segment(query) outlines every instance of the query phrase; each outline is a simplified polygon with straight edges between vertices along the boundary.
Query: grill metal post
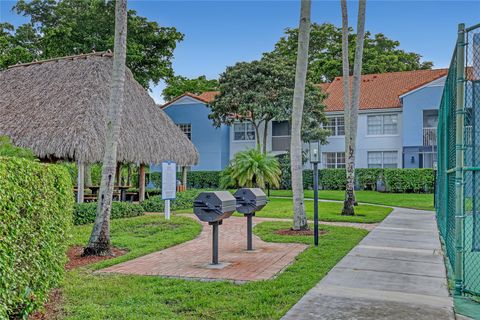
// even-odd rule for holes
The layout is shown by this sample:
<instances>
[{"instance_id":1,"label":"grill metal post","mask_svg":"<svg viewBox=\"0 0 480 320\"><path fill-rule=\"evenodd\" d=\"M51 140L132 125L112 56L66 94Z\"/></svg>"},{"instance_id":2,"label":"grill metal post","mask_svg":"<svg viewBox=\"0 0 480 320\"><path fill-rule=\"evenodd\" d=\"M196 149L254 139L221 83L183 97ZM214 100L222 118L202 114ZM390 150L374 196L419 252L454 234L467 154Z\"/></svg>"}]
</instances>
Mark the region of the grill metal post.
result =
<instances>
[{"instance_id":1,"label":"grill metal post","mask_svg":"<svg viewBox=\"0 0 480 320\"><path fill-rule=\"evenodd\" d=\"M248 216L247 214L247 250L249 250L249 251L253 250L253 243L252 236L253 230L252 232L253 226L253 214L249 214Z\"/></svg>"},{"instance_id":2,"label":"grill metal post","mask_svg":"<svg viewBox=\"0 0 480 320\"><path fill-rule=\"evenodd\" d=\"M212 265L217 265L219 264L218 259L218 245L219 225L219 221L217 221L210 223L212 226Z\"/></svg>"}]
</instances>

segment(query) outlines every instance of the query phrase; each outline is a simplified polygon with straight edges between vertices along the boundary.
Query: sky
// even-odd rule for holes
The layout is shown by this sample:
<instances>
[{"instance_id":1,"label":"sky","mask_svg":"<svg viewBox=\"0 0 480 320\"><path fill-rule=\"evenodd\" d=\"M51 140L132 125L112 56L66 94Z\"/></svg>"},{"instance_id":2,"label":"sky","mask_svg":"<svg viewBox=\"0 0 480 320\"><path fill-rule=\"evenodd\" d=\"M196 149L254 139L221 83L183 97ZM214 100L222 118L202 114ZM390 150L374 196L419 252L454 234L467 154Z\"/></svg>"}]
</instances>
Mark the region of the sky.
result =
<instances>
[{"instance_id":1,"label":"sky","mask_svg":"<svg viewBox=\"0 0 480 320\"><path fill-rule=\"evenodd\" d=\"M190 77L205 75L209 78L217 78L227 67L241 61L249 61L261 58L263 52L271 51L278 40L284 33L285 28L298 26L300 1L282 0L257 1L249 0L238 1L228 0L218 1L146 0L128 0L128 7L137 11L139 15L155 21L164 26L173 26L185 35L184 40L180 42L174 52L173 66L175 74ZM366 19L366 29L374 33L382 33L392 39L399 41L401 49L421 54L424 60L432 61L435 68L448 67L456 37L457 25L462 22L468 26L480 23L480 0L470 1L381 1L367 0ZM342 21L339 0L314 0L312 4L312 22L322 23L327 22L340 26ZM10 10L16 1L0 0L0 22L9 22L17 26L26 21L24 17L18 16ZM356 26L357 1L348 2L350 26ZM151 95L158 103L162 103L161 91L164 86L163 82L152 89Z\"/></svg>"}]
</instances>

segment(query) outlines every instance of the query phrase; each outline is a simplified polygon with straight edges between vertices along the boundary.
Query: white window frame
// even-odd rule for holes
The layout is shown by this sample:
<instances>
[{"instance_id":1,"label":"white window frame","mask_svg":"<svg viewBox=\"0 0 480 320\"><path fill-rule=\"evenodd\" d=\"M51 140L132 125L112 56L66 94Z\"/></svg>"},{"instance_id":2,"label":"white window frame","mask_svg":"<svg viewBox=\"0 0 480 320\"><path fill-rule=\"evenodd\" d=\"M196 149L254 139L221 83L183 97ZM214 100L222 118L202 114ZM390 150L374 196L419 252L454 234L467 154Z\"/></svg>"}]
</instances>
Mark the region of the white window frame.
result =
<instances>
[{"instance_id":1,"label":"white window frame","mask_svg":"<svg viewBox=\"0 0 480 320\"><path fill-rule=\"evenodd\" d=\"M332 169L340 168L344 169L346 166L346 162L345 153L343 152L323 152L322 154L323 168L327 168ZM332 168L332 163L328 163L327 159L329 155L334 155L335 159L335 163L334 161L333 166ZM343 162L339 162L339 158L340 160L343 154Z\"/></svg>"},{"instance_id":2,"label":"white window frame","mask_svg":"<svg viewBox=\"0 0 480 320\"><path fill-rule=\"evenodd\" d=\"M398 154L398 150L383 150L381 151L367 151L367 167L370 168L399 168ZM388 163L385 162L385 154L388 153L395 153L396 157L396 162ZM376 153L380 154L381 159L381 163L371 163L370 160L370 154L374 154L372 153ZM391 165L395 164L395 167L391 166Z\"/></svg>"},{"instance_id":3,"label":"white window frame","mask_svg":"<svg viewBox=\"0 0 480 320\"><path fill-rule=\"evenodd\" d=\"M343 115L338 115L336 116L327 116L328 122L329 123L325 125L325 129L331 131L331 133L330 137L341 137L345 136L345 120ZM339 126L338 123L338 119L342 119L343 123L343 125ZM343 134L339 134L339 127L343 127ZM334 120L334 123L331 121Z\"/></svg>"},{"instance_id":4,"label":"white window frame","mask_svg":"<svg viewBox=\"0 0 480 320\"><path fill-rule=\"evenodd\" d=\"M238 142L246 142L255 141L256 139L256 133L252 123L245 122L235 122L233 125L233 141ZM236 139L235 134L237 132L243 132L241 131L236 131L236 128L239 126L243 126L244 139ZM248 135L247 132L252 132L253 134L253 138L251 139L247 139ZM248 125L249 126L251 126L252 130L247 130Z\"/></svg>"},{"instance_id":5,"label":"white window frame","mask_svg":"<svg viewBox=\"0 0 480 320\"><path fill-rule=\"evenodd\" d=\"M399 117L397 113L384 113L380 114L375 114L367 115L367 136L398 136L399 134L399 126L398 128ZM394 116L396 119L396 128L395 133L385 133L385 118L390 116ZM380 117L381 119L381 125L380 123L381 129L381 133L370 133L370 127L369 120L374 117Z\"/></svg>"},{"instance_id":6,"label":"white window frame","mask_svg":"<svg viewBox=\"0 0 480 320\"><path fill-rule=\"evenodd\" d=\"M179 123L177 125L187 137L190 140L192 140L192 127L191 123Z\"/></svg>"}]
</instances>

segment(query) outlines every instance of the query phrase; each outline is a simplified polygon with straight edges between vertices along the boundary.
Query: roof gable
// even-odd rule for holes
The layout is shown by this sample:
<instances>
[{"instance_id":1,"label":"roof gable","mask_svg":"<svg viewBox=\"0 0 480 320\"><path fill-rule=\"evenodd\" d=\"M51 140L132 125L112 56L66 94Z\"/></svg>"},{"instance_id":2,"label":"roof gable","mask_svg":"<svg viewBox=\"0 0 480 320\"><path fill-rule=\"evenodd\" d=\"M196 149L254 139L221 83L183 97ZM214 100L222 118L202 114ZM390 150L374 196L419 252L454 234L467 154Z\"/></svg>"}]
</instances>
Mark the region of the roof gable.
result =
<instances>
[{"instance_id":1,"label":"roof gable","mask_svg":"<svg viewBox=\"0 0 480 320\"><path fill-rule=\"evenodd\" d=\"M447 69L439 69L435 70L422 70L376 74L362 75L360 86L360 110L398 108L402 108L400 96L408 92L412 91L446 75L448 71ZM324 102L327 112L336 111L343 111L343 77L336 77L331 83L325 91L327 97ZM350 77L350 82L352 82L353 77Z\"/></svg>"},{"instance_id":2,"label":"roof gable","mask_svg":"<svg viewBox=\"0 0 480 320\"><path fill-rule=\"evenodd\" d=\"M424 86L447 75L448 69L438 69L434 70L421 70L385 73L362 75L361 82L360 110L378 109L401 108L401 96ZM322 83L317 85L327 96L324 102L326 107L325 112L340 112L344 110L343 103L343 77L337 77L330 83ZM162 109L187 95L207 104L211 102L220 91L208 91L199 95L187 94L181 96L164 105ZM350 77L350 82L352 82L353 77Z\"/></svg>"}]
</instances>

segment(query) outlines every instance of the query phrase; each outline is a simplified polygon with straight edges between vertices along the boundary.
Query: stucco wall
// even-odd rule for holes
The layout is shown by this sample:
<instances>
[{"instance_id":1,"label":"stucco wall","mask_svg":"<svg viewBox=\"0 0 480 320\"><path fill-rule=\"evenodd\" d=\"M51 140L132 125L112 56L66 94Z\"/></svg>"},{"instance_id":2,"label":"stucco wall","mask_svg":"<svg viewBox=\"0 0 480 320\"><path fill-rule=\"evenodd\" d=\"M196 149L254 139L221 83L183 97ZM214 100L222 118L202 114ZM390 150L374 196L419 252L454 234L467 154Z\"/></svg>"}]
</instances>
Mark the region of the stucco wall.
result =
<instances>
[{"instance_id":1,"label":"stucco wall","mask_svg":"<svg viewBox=\"0 0 480 320\"><path fill-rule=\"evenodd\" d=\"M403 115L404 123L403 138L404 146L408 147L413 146L421 146L423 143L423 110L437 110L440 104L444 86L445 78L441 78L433 82L428 85L417 90L409 93L403 97Z\"/></svg>"},{"instance_id":2,"label":"stucco wall","mask_svg":"<svg viewBox=\"0 0 480 320\"><path fill-rule=\"evenodd\" d=\"M190 170L222 170L228 164L229 152L229 127L223 125L219 128L215 128L212 121L208 117L210 110L204 103L183 103L169 106L164 110L176 124L185 123L190 123L192 132L192 140L199 153L199 163L195 166Z\"/></svg>"},{"instance_id":3,"label":"stucco wall","mask_svg":"<svg viewBox=\"0 0 480 320\"><path fill-rule=\"evenodd\" d=\"M361 168L368 168L367 153L370 151L397 151L397 164L400 169L402 166L402 131L403 123L400 109L385 109L383 110L378 110L360 111L358 118L358 124L356 152L356 167ZM367 116L376 114L398 114L397 134L389 135L368 135L367 128ZM344 152L345 148L345 140L344 136L332 136L328 138L328 144L323 146L322 147L322 152ZM342 113L329 113L328 116L338 115L342 115Z\"/></svg>"}]
</instances>

